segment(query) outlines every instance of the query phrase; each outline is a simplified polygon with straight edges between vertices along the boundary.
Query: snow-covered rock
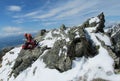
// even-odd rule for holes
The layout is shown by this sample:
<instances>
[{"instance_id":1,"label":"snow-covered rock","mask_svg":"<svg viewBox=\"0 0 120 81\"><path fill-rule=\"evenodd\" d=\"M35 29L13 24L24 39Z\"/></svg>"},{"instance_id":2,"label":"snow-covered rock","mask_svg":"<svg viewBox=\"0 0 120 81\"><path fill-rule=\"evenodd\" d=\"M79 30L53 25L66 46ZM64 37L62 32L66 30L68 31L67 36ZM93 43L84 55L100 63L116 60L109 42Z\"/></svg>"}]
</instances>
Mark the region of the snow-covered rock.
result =
<instances>
[{"instance_id":1,"label":"snow-covered rock","mask_svg":"<svg viewBox=\"0 0 120 81\"><path fill-rule=\"evenodd\" d=\"M92 81L93 79L97 79L99 78L104 80L113 81L120 81L120 74L115 74L114 71L114 60L110 55L110 53L106 47L109 46L111 48L112 44L109 37L105 34L100 32L95 33L94 30L96 30L97 24L93 24L96 26L92 27L84 27L78 26L80 27L66 28L65 26L61 29L56 29L45 32L44 31L44 35L36 37L39 41L39 46L32 50L33 51L27 50L21 53L21 47L16 47L10 51L6 53L3 57L2 66L0 69L0 81L48 81ZM24 64L26 65L26 61L27 61L31 60L27 57L36 55L35 56L37 55L34 60L30 61L30 63L28 67L18 73L20 74L16 77L13 76L14 72L11 74L16 63L17 59L19 59L19 57L25 58ZM92 21L99 22L99 17L93 17L96 19L90 19L90 23L94 22ZM75 58L70 58L72 57L68 55L68 53L72 55ZM84 55L81 56L77 54L79 54L79 53ZM34 50L38 50L37 52ZM89 56L93 55L92 56L92 57Z\"/></svg>"},{"instance_id":2,"label":"snow-covered rock","mask_svg":"<svg viewBox=\"0 0 120 81\"><path fill-rule=\"evenodd\" d=\"M96 23L100 22L100 19L98 17L94 17L89 20L89 24L96 22Z\"/></svg>"},{"instance_id":3,"label":"snow-covered rock","mask_svg":"<svg viewBox=\"0 0 120 81\"><path fill-rule=\"evenodd\" d=\"M106 32L111 39L112 43L112 51L113 49L116 54L117 58L115 58L119 60L116 61L117 66L116 64L116 69L120 69L120 24L115 24L113 25L112 25L105 29L106 30L108 30Z\"/></svg>"}]
</instances>

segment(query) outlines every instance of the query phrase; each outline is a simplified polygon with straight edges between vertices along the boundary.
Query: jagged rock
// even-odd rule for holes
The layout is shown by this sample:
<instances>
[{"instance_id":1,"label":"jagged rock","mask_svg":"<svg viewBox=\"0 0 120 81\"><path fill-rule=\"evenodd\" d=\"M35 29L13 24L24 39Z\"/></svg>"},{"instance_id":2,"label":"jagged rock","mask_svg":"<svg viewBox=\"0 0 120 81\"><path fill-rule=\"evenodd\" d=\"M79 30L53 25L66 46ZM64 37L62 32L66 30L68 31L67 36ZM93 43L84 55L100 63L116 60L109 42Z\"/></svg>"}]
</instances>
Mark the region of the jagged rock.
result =
<instances>
[{"instance_id":1,"label":"jagged rock","mask_svg":"<svg viewBox=\"0 0 120 81\"><path fill-rule=\"evenodd\" d=\"M103 12L102 13L97 16L98 17L93 17L84 22L81 26L83 28L91 27L95 27L96 25L96 29L95 31L96 33L99 32L105 33L104 32L103 28L105 27L104 22L105 24L105 20ZM94 22L90 22L92 18L93 21L94 19Z\"/></svg>"},{"instance_id":2,"label":"jagged rock","mask_svg":"<svg viewBox=\"0 0 120 81\"><path fill-rule=\"evenodd\" d=\"M44 41L43 37L44 39L45 33L46 33L48 32L44 29L43 29L39 31L34 39L35 40L38 42L42 41L43 39Z\"/></svg>"},{"instance_id":3,"label":"jagged rock","mask_svg":"<svg viewBox=\"0 0 120 81\"><path fill-rule=\"evenodd\" d=\"M84 22L81 26L82 28L93 27L94 27L99 23L95 22L89 23L90 19L88 19L88 20Z\"/></svg>"},{"instance_id":4,"label":"jagged rock","mask_svg":"<svg viewBox=\"0 0 120 81\"><path fill-rule=\"evenodd\" d=\"M76 57L80 57L84 56L87 57L91 57L95 56L96 52L96 50L92 44L89 39L86 38L86 34L84 30L84 28L78 27L74 27L76 28L71 28L68 32L67 34L62 31L59 31L62 33L59 33L65 36L71 40L67 41L64 39L57 40L54 44L54 46L47 52L46 53L43 57L43 61L45 62L46 66L52 69L56 69L60 71L61 72L68 70L72 67L72 60ZM53 32L58 30L56 30L52 31L53 34L52 35L55 33ZM76 36L76 31L78 36L77 38ZM59 36L59 35L60 34L56 35Z\"/></svg>"},{"instance_id":5,"label":"jagged rock","mask_svg":"<svg viewBox=\"0 0 120 81\"><path fill-rule=\"evenodd\" d=\"M113 36L111 38L113 43L114 49L114 50L119 58L120 56L120 31L118 32Z\"/></svg>"},{"instance_id":6,"label":"jagged rock","mask_svg":"<svg viewBox=\"0 0 120 81\"><path fill-rule=\"evenodd\" d=\"M98 23L98 20L97 22L95 21L91 23L90 22L91 19L95 17L92 17L90 20L90 18L85 21L81 26L83 28L91 27L95 27Z\"/></svg>"},{"instance_id":7,"label":"jagged rock","mask_svg":"<svg viewBox=\"0 0 120 81\"><path fill-rule=\"evenodd\" d=\"M116 55L117 54L113 52L112 48L110 48L110 47L105 45L104 41L102 41L97 37L96 37L101 43L102 46L108 51L110 56L113 58L114 62L115 62L114 67L116 69L120 68L120 58Z\"/></svg>"},{"instance_id":8,"label":"jagged rock","mask_svg":"<svg viewBox=\"0 0 120 81\"><path fill-rule=\"evenodd\" d=\"M117 66L115 67L120 69L120 39L118 40L117 40L113 46L115 47L113 49L116 54L117 58Z\"/></svg>"},{"instance_id":9,"label":"jagged rock","mask_svg":"<svg viewBox=\"0 0 120 81\"><path fill-rule=\"evenodd\" d=\"M71 67L72 63L69 57L67 57L67 49L65 48L66 46L66 41L64 40L59 40L55 42L53 48L48 51L43 57L43 60L47 66L48 67L52 69L56 69L60 71L61 72L69 70L67 69L71 69Z\"/></svg>"},{"instance_id":10,"label":"jagged rock","mask_svg":"<svg viewBox=\"0 0 120 81\"><path fill-rule=\"evenodd\" d=\"M62 30L66 30L66 28L64 24L62 24L60 28Z\"/></svg>"},{"instance_id":11,"label":"jagged rock","mask_svg":"<svg viewBox=\"0 0 120 81\"><path fill-rule=\"evenodd\" d=\"M59 32L59 30L55 29L54 28L51 32L53 37L61 37L61 35L57 33L54 32Z\"/></svg>"},{"instance_id":12,"label":"jagged rock","mask_svg":"<svg viewBox=\"0 0 120 81\"><path fill-rule=\"evenodd\" d=\"M114 49L117 54L118 57L120 57L120 38L116 43L115 47L114 45L115 48Z\"/></svg>"},{"instance_id":13,"label":"jagged rock","mask_svg":"<svg viewBox=\"0 0 120 81\"><path fill-rule=\"evenodd\" d=\"M86 58L95 56L97 53L96 49L94 48L90 42L90 41L87 40L86 37L82 37L74 39L68 48L68 53L67 53L69 57L73 58L76 57L80 57L85 56Z\"/></svg>"},{"instance_id":14,"label":"jagged rock","mask_svg":"<svg viewBox=\"0 0 120 81\"><path fill-rule=\"evenodd\" d=\"M81 26L83 28L90 27L89 22L89 18L88 20L84 22Z\"/></svg>"},{"instance_id":15,"label":"jagged rock","mask_svg":"<svg viewBox=\"0 0 120 81\"><path fill-rule=\"evenodd\" d=\"M47 30L43 29L39 31L41 32L38 33L38 36L42 36L47 32L45 31Z\"/></svg>"},{"instance_id":16,"label":"jagged rock","mask_svg":"<svg viewBox=\"0 0 120 81\"><path fill-rule=\"evenodd\" d=\"M68 56L72 58L77 57L83 57L81 56L89 57L96 56L94 55L98 53L97 52L94 46L92 46L92 41L91 43L90 39L87 39L86 34L83 28L80 27L78 28L79 34L80 37L75 38L75 37L74 35L69 46L68 47L68 53L67 51Z\"/></svg>"},{"instance_id":17,"label":"jagged rock","mask_svg":"<svg viewBox=\"0 0 120 81\"><path fill-rule=\"evenodd\" d=\"M31 66L31 64L39 58L39 56L48 48L45 46L40 48L37 47L32 50L26 50L22 49L20 52L19 56L18 56L14 65L12 68L12 70L11 75L13 73L16 78L20 72L21 72L30 66Z\"/></svg>"},{"instance_id":18,"label":"jagged rock","mask_svg":"<svg viewBox=\"0 0 120 81\"><path fill-rule=\"evenodd\" d=\"M114 24L107 27L107 29L108 29L106 33L107 33L109 37L111 37L115 35L116 34L120 33L120 23L118 24Z\"/></svg>"},{"instance_id":19,"label":"jagged rock","mask_svg":"<svg viewBox=\"0 0 120 81\"><path fill-rule=\"evenodd\" d=\"M84 29L84 27L78 26L80 27L69 28L69 30L67 31L65 31L66 29L65 25L62 25L58 30L56 29L46 32L46 30L41 30L40 34L34 39L38 39L38 41L42 41L47 33L51 36L49 38L49 36L44 39L49 40L51 40L56 38L57 39L54 43L53 48L52 46L49 50L46 45L44 48L34 48L36 49L29 51L31 50L21 50L20 54L19 55L16 60L15 65L14 64L12 73L13 72L15 77L22 71L29 67L35 60L37 60L40 55L47 49L48 49L45 53L42 57L43 61L46 65L48 67L52 69L56 69L61 72L67 71L68 70L72 68L72 62L73 58L78 57L86 56L84 57L88 58L86 57L92 57L96 55L97 53L97 49L93 45L90 39L90 38L85 37L87 36L87 34ZM66 37L67 39L67 40L65 39Z\"/></svg>"},{"instance_id":20,"label":"jagged rock","mask_svg":"<svg viewBox=\"0 0 120 81\"><path fill-rule=\"evenodd\" d=\"M75 29L77 28L71 28L68 32L68 36L70 40L73 40L74 39L76 34L75 33Z\"/></svg>"},{"instance_id":21,"label":"jagged rock","mask_svg":"<svg viewBox=\"0 0 120 81\"><path fill-rule=\"evenodd\" d=\"M100 32L104 33L103 27L104 28L105 27L104 23L105 23L104 13L103 12L99 15L98 16L98 17L100 20L97 27L95 32Z\"/></svg>"},{"instance_id":22,"label":"jagged rock","mask_svg":"<svg viewBox=\"0 0 120 81\"><path fill-rule=\"evenodd\" d=\"M120 69L120 24L116 24L112 26L111 27L108 31L107 33L111 39L112 45L112 49L116 56L116 59L114 59L116 62L116 69Z\"/></svg>"},{"instance_id":23,"label":"jagged rock","mask_svg":"<svg viewBox=\"0 0 120 81\"><path fill-rule=\"evenodd\" d=\"M14 48L15 47L5 47L7 48L3 48L0 52L0 63L1 65L2 58L5 54Z\"/></svg>"},{"instance_id":24,"label":"jagged rock","mask_svg":"<svg viewBox=\"0 0 120 81\"><path fill-rule=\"evenodd\" d=\"M88 65L88 70L86 69L80 69L83 68L90 62L89 59L87 62L87 58L95 56L97 53L97 48L98 50L102 44L102 46L109 52L110 56L114 59L116 65L113 67L119 67L120 63L119 56L119 50L120 42L118 38L119 38L119 34L112 36L112 37L114 41L114 46L113 50L112 47L106 46L105 43L98 38L97 38L101 43L101 45L94 46L93 42L98 45L98 41L97 44L95 40L91 41L90 37L93 38L91 37L95 35L98 36L92 32L87 32L89 31L84 29L87 27L96 27L98 28L94 31L96 32L104 32L103 30L105 21L104 19L104 15L103 13L95 17L101 20L99 22L97 21L90 23L90 19L87 20L82 26L70 28L67 29L64 24L58 29L51 30L47 32L46 30L41 30L36 39L38 39L41 45L40 46L42 47L36 47L35 49L31 50L21 50L21 51L18 56L14 65L12 68L12 74L16 77L17 77L19 73L31 66L33 62L37 60L40 57L46 65L46 67L48 67L52 69L56 69L61 72L67 71L68 70L72 68L72 60L76 57L81 57L85 56L86 57L85 59L81 60L80 58L81 63L83 67L79 67L80 72L86 70L86 71L85 75L79 78L78 75L75 77L76 81L88 81L86 80L90 78L86 78L91 74L92 74L92 67L89 67ZM31 71L36 77L36 72L38 68L36 65L34 68L33 66ZM90 81L108 81L100 78L95 79L91 78L94 79ZM112 74L112 73L113 72L109 71L105 73L107 74L107 76L113 75ZM95 73L101 71L99 70L97 72L97 70L103 67L99 67L98 66ZM116 73L120 73L120 71L119 69L115 69ZM10 64L9 60L6 64L11 65L13 61ZM88 33L93 34L92 36L88 36ZM48 44L49 47L50 45L50 49L46 46L44 46ZM9 54L13 54L13 52L9 52ZM39 56L42 54L43 54L41 57ZM91 72L90 74L87 72ZM114 54L117 53L118 55ZM115 52L113 51L114 49L115 51ZM102 71L104 70L101 69L101 70ZM41 41L44 40L46 41ZM77 59L76 60L78 63ZM94 28L92 29L94 30ZM101 51L100 49L99 51ZM96 66L94 67L96 68ZM29 76L28 74L27 76ZM73 81L72 79L71 81ZM99 63L98 64L99 66ZM84 65L85 63L85 66ZM78 77L78 80L77 78Z\"/></svg>"},{"instance_id":25,"label":"jagged rock","mask_svg":"<svg viewBox=\"0 0 120 81\"><path fill-rule=\"evenodd\" d=\"M68 32L68 35L67 35L71 41L75 39L76 37L76 31L78 33L79 37L85 36L85 33L84 28L83 28L80 26L78 27L71 28Z\"/></svg>"}]
</instances>

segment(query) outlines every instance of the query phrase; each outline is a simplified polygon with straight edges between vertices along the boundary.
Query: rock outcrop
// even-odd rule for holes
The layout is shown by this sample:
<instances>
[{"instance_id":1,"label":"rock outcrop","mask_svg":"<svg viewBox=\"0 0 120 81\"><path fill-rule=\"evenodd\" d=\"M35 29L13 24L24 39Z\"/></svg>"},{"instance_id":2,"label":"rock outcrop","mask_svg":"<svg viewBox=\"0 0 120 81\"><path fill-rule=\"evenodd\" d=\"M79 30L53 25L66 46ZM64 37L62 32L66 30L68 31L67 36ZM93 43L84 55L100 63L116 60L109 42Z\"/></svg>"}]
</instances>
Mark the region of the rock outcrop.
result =
<instances>
[{"instance_id":1,"label":"rock outcrop","mask_svg":"<svg viewBox=\"0 0 120 81\"><path fill-rule=\"evenodd\" d=\"M62 24L60 28L62 30L66 30L66 28L64 24Z\"/></svg>"},{"instance_id":2,"label":"rock outcrop","mask_svg":"<svg viewBox=\"0 0 120 81\"><path fill-rule=\"evenodd\" d=\"M67 56L67 49L66 45L67 47L66 42L65 40L59 40L55 42L53 48L51 49L47 52L46 53L43 57L43 60L48 67L52 69L56 69L60 71L61 72L68 71L66 70L71 69L72 63L71 59Z\"/></svg>"},{"instance_id":3,"label":"rock outcrop","mask_svg":"<svg viewBox=\"0 0 120 81\"><path fill-rule=\"evenodd\" d=\"M94 45L93 47L92 45L92 41L91 43L90 39L87 39L86 34L83 28L79 27L81 28L78 28L78 30L80 33L79 32L80 37L74 38L71 42L68 48L68 53L67 51L68 56L72 58L76 57L80 57L85 56L87 59L87 57L91 57L96 56L94 55L98 53L97 52Z\"/></svg>"},{"instance_id":4,"label":"rock outcrop","mask_svg":"<svg viewBox=\"0 0 120 81\"><path fill-rule=\"evenodd\" d=\"M114 30L115 33L112 34L111 39L113 43L114 47L114 51L116 52L118 57L120 57L120 24L118 29L117 27L116 33Z\"/></svg>"},{"instance_id":5,"label":"rock outcrop","mask_svg":"<svg viewBox=\"0 0 120 81\"><path fill-rule=\"evenodd\" d=\"M58 29L54 29L49 31L43 30L41 30L37 36L35 38L38 42L39 40L39 46L31 50L21 50L20 54L19 54L13 67L12 66L12 70L13 70L11 74L13 73L16 78L19 74L21 72L31 66L31 64L35 61L41 56L41 57L46 65L46 67L50 68L51 69L56 69L61 72L67 71L68 70L72 68L72 60L76 58L77 57L82 57L84 56L86 58L93 57L98 54L99 50L98 52L99 47L97 48L91 39L88 34L85 30L85 28L90 27L96 27L95 31L92 33L96 33L101 32L104 34L104 29L103 31L105 21L103 12L101 14L96 17L89 19L82 25L81 26L69 28L64 25L64 24ZM118 66L118 59L116 62L116 55L112 49L104 44L100 39L97 40L100 40L102 46L106 49L107 49L110 54L113 58L117 64ZM46 51L44 54L42 53L45 51Z\"/></svg>"},{"instance_id":6,"label":"rock outcrop","mask_svg":"<svg viewBox=\"0 0 120 81\"><path fill-rule=\"evenodd\" d=\"M71 69L72 65L72 60L76 57L80 57L85 56L87 59L87 57L91 57L95 56L96 52L97 54L96 50L92 44L93 43L89 40L91 39L87 39L86 34L83 28L79 27L74 27L76 28L70 28L68 32L69 33L65 33L65 28L64 30L60 30L60 33L55 35L53 32L53 35L52 33L53 37L57 37L57 38L61 37L61 34L66 37L66 39L62 38L58 40L55 42L53 47L47 52L46 53L43 57L43 60L47 66L48 67L52 69L56 69L60 71L61 72L67 71L67 70ZM59 32L59 30L54 30L55 33L55 31ZM70 40L65 40L68 39Z\"/></svg>"},{"instance_id":7,"label":"rock outcrop","mask_svg":"<svg viewBox=\"0 0 120 81\"><path fill-rule=\"evenodd\" d=\"M105 27L104 23L105 25L105 19L103 11L101 14L100 14L96 17L91 18L84 22L84 23L80 26L84 28L91 27L96 27L96 30L93 32L97 32L95 33L100 32L104 33L103 27L104 28Z\"/></svg>"},{"instance_id":8,"label":"rock outcrop","mask_svg":"<svg viewBox=\"0 0 120 81\"><path fill-rule=\"evenodd\" d=\"M86 27L96 27L97 25L96 31L103 32L104 24L105 20L104 19L104 14L102 13L97 17L90 19L88 19L82 26L78 26L70 28L66 27L63 23L62 25L59 29L55 29L48 31L47 31L44 29L39 32L35 38L39 43L39 46L32 50L21 50L21 51L18 56L14 65L12 68L13 72L12 70L11 74L14 74L15 78L16 76L17 78L18 74L30 66L35 61L42 55L41 59L42 58L44 63L46 64L46 67L48 67L52 69L56 69L61 72L67 71L68 70L72 68L72 60L76 58L77 57L83 57L83 56L87 58L90 57L94 57L98 52L95 45L94 45L92 41L89 37L87 32L85 30ZM46 46L43 45L44 41L48 41L44 43L52 43L49 45L45 44ZM41 54L46 50L45 54L43 55ZM99 27L97 26L100 25ZM96 21L93 21L94 20Z\"/></svg>"},{"instance_id":9,"label":"rock outcrop","mask_svg":"<svg viewBox=\"0 0 120 81\"><path fill-rule=\"evenodd\" d=\"M104 22L105 24L105 20L103 12L99 15L98 16L98 17L100 20L97 27L95 32L98 33L96 32L100 32L104 33L103 27L104 28L105 27Z\"/></svg>"},{"instance_id":10,"label":"rock outcrop","mask_svg":"<svg viewBox=\"0 0 120 81\"><path fill-rule=\"evenodd\" d=\"M47 46L45 46L40 48L38 47L37 47L32 50L33 49L29 50L26 50L22 49L18 56L14 65L12 68L12 73L11 71L10 77L13 73L15 78L16 77L19 75L20 71L21 72L30 66L31 66L32 63L38 59L40 55L44 52L44 50L48 49Z\"/></svg>"},{"instance_id":11,"label":"rock outcrop","mask_svg":"<svg viewBox=\"0 0 120 81\"><path fill-rule=\"evenodd\" d=\"M15 47L5 47L7 48L3 48L0 52L0 64L1 66L2 58L3 56L8 52L14 48Z\"/></svg>"},{"instance_id":12,"label":"rock outcrop","mask_svg":"<svg viewBox=\"0 0 120 81\"><path fill-rule=\"evenodd\" d=\"M44 29L40 30L37 35L38 36L42 36L46 34L44 33L48 32Z\"/></svg>"},{"instance_id":13,"label":"rock outcrop","mask_svg":"<svg viewBox=\"0 0 120 81\"><path fill-rule=\"evenodd\" d=\"M102 46L106 49L108 49L106 50L110 53L108 54L113 58L114 62L114 68L117 69L120 67L120 59L112 49L110 46L106 46L104 41L100 40L97 36L97 38L101 43Z\"/></svg>"},{"instance_id":14,"label":"rock outcrop","mask_svg":"<svg viewBox=\"0 0 120 81\"><path fill-rule=\"evenodd\" d=\"M107 33L111 39L112 43L112 49L115 54L116 54L116 58L117 62L116 69L120 69L120 24L115 24L117 25L114 25L111 27L110 28L107 32Z\"/></svg>"},{"instance_id":15,"label":"rock outcrop","mask_svg":"<svg viewBox=\"0 0 120 81\"><path fill-rule=\"evenodd\" d=\"M40 38L39 42L42 43L42 41L46 40L50 41L54 39L55 39L55 42L54 42L52 47L46 46L42 46L42 44L39 45L41 46L34 48L36 49L30 50L21 50L21 51L18 56L14 65L12 68L13 71L11 73L12 75L13 73L16 78L18 75L18 74L30 66L31 66L32 63L37 60L40 55L42 55L45 50L47 50L43 56L42 57L43 61L46 65L48 67L52 69L56 69L61 72L67 71L68 70L72 68L72 60L76 58L74 57L80 57L85 56L86 58L95 56L97 53L95 47L94 45L93 47L91 40L86 37L87 35L87 34L84 30L84 28L78 27L73 28L69 28L69 32L68 29L66 32L66 28L65 25L62 25L60 29L55 29L48 32L44 31L46 30L41 30L41 33L35 38ZM49 33L52 36L48 36Z\"/></svg>"}]
</instances>

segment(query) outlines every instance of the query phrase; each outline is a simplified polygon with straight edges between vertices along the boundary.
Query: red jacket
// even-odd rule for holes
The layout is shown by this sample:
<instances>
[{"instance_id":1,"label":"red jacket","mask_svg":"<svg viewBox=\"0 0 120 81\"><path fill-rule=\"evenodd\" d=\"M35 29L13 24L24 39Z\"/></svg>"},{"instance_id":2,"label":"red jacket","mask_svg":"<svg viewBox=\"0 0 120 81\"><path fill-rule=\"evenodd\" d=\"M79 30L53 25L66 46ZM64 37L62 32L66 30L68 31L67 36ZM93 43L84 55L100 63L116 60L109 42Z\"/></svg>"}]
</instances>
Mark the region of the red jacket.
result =
<instances>
[{"instance_id":1,"label":"red jacket","mask_svg":"<svg viewBox=\"0 0 120 81\"><path fill-rule=\"evenodd\" d=\"M33 38L32 38L31 34L25 34L25 38L27 39L27 42L32 42Z\"/></svg>"}]
</instances>

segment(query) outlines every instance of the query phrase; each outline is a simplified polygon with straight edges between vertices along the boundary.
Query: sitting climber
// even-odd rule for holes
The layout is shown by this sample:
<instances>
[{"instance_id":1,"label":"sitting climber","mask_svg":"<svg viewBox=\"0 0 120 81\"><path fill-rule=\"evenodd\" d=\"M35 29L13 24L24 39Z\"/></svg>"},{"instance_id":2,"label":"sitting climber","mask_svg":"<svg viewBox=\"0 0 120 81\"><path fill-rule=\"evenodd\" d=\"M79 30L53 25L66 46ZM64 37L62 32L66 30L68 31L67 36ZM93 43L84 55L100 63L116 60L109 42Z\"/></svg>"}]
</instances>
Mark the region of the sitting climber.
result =
<instances>
[{"instance_id":1,"label":"sitting climber","mask_svg":"<svg viewBox=\"0 0 120 81\"><path fill-rule=\"evenodd\" d=\"M31 49L35 48L37 44L35 40L32 38L31 34L24 33L26 34L24 34L25 38L26 38L25 43L26 44L22 45L22 49Z\"/></svg>"}]
</instances>

